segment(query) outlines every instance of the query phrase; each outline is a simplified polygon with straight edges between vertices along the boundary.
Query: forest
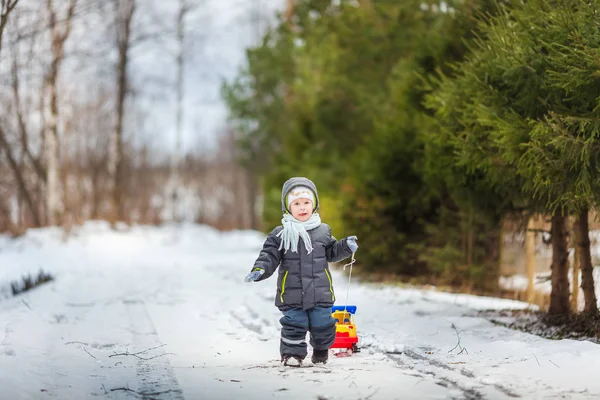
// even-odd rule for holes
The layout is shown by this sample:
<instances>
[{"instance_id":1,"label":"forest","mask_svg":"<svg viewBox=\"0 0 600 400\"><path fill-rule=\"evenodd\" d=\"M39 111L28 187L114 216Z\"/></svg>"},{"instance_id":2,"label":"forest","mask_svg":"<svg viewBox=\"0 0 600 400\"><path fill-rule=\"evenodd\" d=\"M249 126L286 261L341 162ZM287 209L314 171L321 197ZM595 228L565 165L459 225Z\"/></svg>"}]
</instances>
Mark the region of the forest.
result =
<instances>
[{"instance_id":1,"label":"forest","mask_svg":"<svg viewBox=\"0 0 600 400\"><path fill-rule=\"evenodd\" d=\"M575 0L494 1L480 0L443 2L364 0L356 1L290 0L275 25L263 36L260 44L247 50L246 64L236 78L222 85L238 150L238 160L259 183L264 195L264 230L279 224L281 183L291 176L308 176L316 183L321 199L321 215L339 236L357 234L360 245L360 266L366 271L461 286L467 281L473 290L493 291L497 284L504 237L515 231L539 233L552 249L549 315L567 315L574 311L570 304L569 253L577 253L586 315L597 315L590 234L599 198L599 158L600 35L599 2ZM545 229L531 227L533 220L543 220Z\"/></svg>"}]
</instances>

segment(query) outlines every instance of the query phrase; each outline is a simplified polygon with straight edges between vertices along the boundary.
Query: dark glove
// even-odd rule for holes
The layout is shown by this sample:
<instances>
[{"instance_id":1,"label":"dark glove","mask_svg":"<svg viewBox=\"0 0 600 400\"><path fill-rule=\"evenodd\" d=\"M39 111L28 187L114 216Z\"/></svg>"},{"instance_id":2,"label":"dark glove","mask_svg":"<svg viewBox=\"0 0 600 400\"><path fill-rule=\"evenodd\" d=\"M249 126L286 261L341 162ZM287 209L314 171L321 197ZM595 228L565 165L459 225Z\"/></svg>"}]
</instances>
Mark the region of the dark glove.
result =
<instances>
[{"instance_id":1,"label":"dark glove","mask_svg":"<svg viewBox=\"0 0 600 400\"><path fill-rule=\"evenodd\" d=\"M245 282L250 282L257 281L265 272L265 270L257 267L258 268L254 268L247 276L246 275Z\"/></svg>"}]
</instances>

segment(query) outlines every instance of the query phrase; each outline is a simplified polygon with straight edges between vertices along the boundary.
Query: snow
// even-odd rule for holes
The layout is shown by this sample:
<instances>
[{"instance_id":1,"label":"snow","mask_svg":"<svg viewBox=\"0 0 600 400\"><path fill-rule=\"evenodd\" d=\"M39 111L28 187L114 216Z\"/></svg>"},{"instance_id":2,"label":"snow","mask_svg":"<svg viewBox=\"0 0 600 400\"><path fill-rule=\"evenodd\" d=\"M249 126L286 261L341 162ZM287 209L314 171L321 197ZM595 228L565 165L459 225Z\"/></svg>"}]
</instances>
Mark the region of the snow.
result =
<instances>
[{"instance_id":1,"label":"snow","mask_svg":"<svg viewBox=\"0 0 600 400\"><path fill-rule=\"evenodd\" d=\"M114 232L103 222L92 222L74 230L67 239L61 230L50 228L34 230L15 240L0 236L0 305L0 383L2 398L17 399L100 397L114 399L144 398L167 399L262 399L266 398L307 399L483 399L575 399L600 397L600 383L593 372L600 368L600 347L588 341L549 340L492 324L476 312L485 309L524 309L528 304L509 300L445 293L432 290L350 282L349 303L358 305L356 320L362 351L349 357L330 357L329 364L315 366L307 360L303 368L283 368L278 361L280 312L274 307L275 279L250 284L242 282L265 239L261 233L250 231L220 232L205 226L188 224L157 227L122 227ZM8 283L28 273L35 274L41 269L54 275L56 280L15 297L8 297ZM338 301L345 301L348 277L339 268L332 272Z\"/></svg>"}]
</instances>

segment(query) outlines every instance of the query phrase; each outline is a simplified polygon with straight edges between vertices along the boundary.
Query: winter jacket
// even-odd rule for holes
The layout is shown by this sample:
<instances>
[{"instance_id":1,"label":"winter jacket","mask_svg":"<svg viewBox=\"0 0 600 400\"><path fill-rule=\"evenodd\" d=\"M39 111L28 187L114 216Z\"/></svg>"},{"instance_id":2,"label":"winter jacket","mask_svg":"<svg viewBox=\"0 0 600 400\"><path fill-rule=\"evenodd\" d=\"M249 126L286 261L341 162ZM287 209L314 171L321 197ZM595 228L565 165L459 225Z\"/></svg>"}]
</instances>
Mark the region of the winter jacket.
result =
<instances>
[{"instance_id":1,"label":"winter jacket","mask_svg":"<svg viewBox=\"0 0 600 400\"><path fill-rule=\"evenodd\" d=\"M253 268L262 268L266 271L259 280L264 280L271 276L278 268L277 290L274 304L283 311L292 308L300 308L306 310L316 306L329 307L334 304L335 298L332 278L328 266L328 262L338 262L352 255L351 251L344 239L338 241L332 236L330 227L324 223L317 227L308 231L312 243L313 251L309 254L304 245L298 245L298 252L279 250L282 239L276 235L284 228L280 225L269 234L257 259ZM317 213L319 204L317 191L314 183L305 178L292 178L284 184L282 192L282 210L286 212L285 196L292 188L300 185L309 187L314 191L316 200L315 211Z\"/></svg>"}]
</instances>

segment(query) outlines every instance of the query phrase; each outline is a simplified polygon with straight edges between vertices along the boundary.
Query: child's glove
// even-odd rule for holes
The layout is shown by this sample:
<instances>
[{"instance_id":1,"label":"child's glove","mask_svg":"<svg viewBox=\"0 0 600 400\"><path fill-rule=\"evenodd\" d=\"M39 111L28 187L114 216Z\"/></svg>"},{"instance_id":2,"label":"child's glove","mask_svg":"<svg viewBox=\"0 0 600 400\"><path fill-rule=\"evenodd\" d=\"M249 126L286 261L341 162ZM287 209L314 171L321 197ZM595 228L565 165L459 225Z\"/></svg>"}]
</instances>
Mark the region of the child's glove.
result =
<instances>
[{"instance_id":1,"label":"child's glove","mask_svg":"<svg viewBox=\"0 0 600 400\"><path fill-rule=\"evenodd\" d=\"M346 240L348 246L353 253L357 251L356 250L358 249L357 239L358 240L356 236L349 236Z\"/></svg>"},{"instance_id":2,"label":"child's glove","mask_svg":"<svg viewBox=\"0 0 600 400\"><path fill-rule=\"evenodd\" d=\"M265 270L257 267L258 268L254 268L247 276L246 275L245 282L249 282L256 281L265 273Z\"/></svg>"}]
</instances>

